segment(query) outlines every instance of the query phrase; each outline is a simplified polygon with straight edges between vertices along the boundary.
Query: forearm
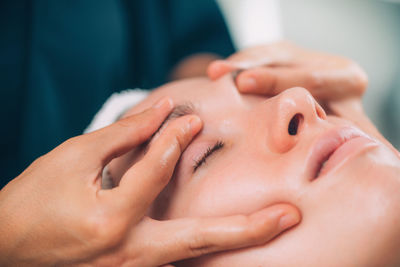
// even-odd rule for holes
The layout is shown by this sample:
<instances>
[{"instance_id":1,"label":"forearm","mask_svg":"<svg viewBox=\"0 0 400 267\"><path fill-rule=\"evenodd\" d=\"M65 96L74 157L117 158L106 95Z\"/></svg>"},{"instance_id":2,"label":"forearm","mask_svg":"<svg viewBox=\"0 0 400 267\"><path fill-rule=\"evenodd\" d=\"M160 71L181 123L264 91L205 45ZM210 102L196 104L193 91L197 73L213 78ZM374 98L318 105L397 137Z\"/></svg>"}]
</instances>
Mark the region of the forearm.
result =
<instances>
[{"instance_id":1,"label":"forearm","mask_svg":"<svg viewBox=\"0 0 400 267\"><path fill-rule=\"evenodd\" d=\"M27 192L21 187L19 178L15 178L4 187L0 192L0 212L1 216L0 225L0 266L48 266L56 263L55 259L50 259L50 249L41 250L44 240L34 235L37 229L40 228L40 220L34 218L35 215L38 215L34 207L34 202L31 200L27 200L28 196L21 200L18 195L14 193L15 191L32 196L36 192ZM28 206L31 208L26 208Z\"/></svg>"},{"instance_id":2,"label":"forearm","mask_svg":"<svg viewBox=\"0 0 400 267\"><path fill-rule=\"evenodd\" d=\"M12 186L13 181L12 181L0 191L0 212L1 216L0 225L0 266L9 266L13 265L12 261L13 257L13 252L17 246L18 241L17 234L19 225L14 222L14 216L9 212L10 210L6 204L8 203L7 192L9 187Z\"/></svg>"},{"instance_id":3,"label":"forearm","mask_svg":"<svg viewBox=\"0 0 400 267\"><path fill-rule=\"evenodd\" d=\"M0 225L0 266L24 266L29 264L27 262L23 263L20 259L19 254L24 254L21 250L24 246L24 239L25 239L21 233L23 232L22 225L21 223L18 223L18 216L14 216L18 211L18 206L10 207L11 206L6 204L10 202L9 196L6 199L9 184L0 191L0 212L1 216ZM25 218L20 218L24 221L26 221ZM35 265L32 262L31 265Z\"/></svg>"}]
</instances>

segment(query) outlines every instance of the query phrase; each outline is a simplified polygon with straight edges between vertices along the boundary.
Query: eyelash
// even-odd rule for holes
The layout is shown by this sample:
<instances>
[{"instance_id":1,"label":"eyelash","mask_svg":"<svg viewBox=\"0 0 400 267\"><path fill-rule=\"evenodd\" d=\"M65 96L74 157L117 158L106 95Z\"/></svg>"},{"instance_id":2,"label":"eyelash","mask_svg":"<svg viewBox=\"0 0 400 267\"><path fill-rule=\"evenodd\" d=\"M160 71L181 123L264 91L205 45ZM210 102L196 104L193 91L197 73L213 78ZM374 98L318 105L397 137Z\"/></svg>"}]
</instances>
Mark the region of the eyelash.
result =
<instances>
[{"instance_id":1,"label":"eyelash","mask_svg":"<svg viewBox=\"0 0 400 267\"><path fill-rule=\"evenodd\" d=\"M193 168L193 172L194 172L201 166L205 163L207 158L210 156L216 151L222 148L223 148L224 144L221 140L219 140L212 146L208 147L206 151L204 153L200 158L199 160L195 160L195 162Z\"/></svg>"}]
</instances>

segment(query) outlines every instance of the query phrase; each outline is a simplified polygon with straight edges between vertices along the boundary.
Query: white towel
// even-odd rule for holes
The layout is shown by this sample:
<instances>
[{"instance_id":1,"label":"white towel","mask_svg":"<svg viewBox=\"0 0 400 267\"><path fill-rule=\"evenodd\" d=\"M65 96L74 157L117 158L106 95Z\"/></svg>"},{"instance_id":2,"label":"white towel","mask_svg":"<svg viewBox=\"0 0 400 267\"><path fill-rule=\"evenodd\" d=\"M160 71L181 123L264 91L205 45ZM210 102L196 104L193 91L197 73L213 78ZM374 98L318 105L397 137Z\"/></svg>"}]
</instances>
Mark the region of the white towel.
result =
<instances>
[{"instance_id":1,"label":"white towel","mask_svg":"<svg viewBox=\"0 0 400 267\"><path fill-rule=\"evenodd\" d=\"M148 96L149 91L140 89L129 89L116 93L112 94L103 105L102 107L97 113L89 125L84 131L84 133L91 132L109 125L116 121L119 116L138 103Z\"/></svg>"},{"instance_id":2,"label":"white towel","mask_svg":"<svg viewBox=\"0 0 400 267\"><path fill-rule=\"evenodd\" d=\"M115 122L119 116L120 116L129 109L147 97L149 91L138 89L130 89L119 92L112 94L103 105L101 109L97 113L89 125L85 130L84 133L88 133L104 127L111 124ZM113 188L113 180L108 170L107 166L105 166L102 172L102 189L108 189Z\"/></svg>"}]
</instances>

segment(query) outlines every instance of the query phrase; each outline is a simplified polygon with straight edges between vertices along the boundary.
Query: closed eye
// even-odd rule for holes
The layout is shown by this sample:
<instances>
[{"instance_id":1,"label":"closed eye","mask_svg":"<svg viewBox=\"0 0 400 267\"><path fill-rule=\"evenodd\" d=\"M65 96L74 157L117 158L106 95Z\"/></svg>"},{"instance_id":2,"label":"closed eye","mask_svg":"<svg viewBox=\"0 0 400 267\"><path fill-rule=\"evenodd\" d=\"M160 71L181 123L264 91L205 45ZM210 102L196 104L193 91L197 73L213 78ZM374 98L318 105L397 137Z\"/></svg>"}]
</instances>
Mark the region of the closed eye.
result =
<instances>
[{"instance_id":1,"label":"closed eye","mask_svg":"<svg viewBox=\"0 0 400 267\"><path fill-rule=\"evenodd\" d=\"M197 171L196 170L204 164L206 163L207 158L213 154L214 152L219 150L224 147L224 143L220 140L219 140L212 146L208 147L206 151L203 154L198 160L195 160L193 167L193 173Z\"/></svg>"}]
</instances>

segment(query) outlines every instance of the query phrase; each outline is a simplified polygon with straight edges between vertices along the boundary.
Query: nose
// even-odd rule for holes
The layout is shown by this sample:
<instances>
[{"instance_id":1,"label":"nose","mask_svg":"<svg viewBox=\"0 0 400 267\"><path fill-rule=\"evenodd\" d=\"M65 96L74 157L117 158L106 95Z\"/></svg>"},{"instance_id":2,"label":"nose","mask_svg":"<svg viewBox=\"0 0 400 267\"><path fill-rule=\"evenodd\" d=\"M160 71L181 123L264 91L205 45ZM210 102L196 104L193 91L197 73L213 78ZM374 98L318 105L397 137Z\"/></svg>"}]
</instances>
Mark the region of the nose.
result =
<instances>
[{"instance_id":1,"label":"nose","mask_svg":"<svg viewBox=\"0 0 400 267\"><path fill-rule=\"evenodd\" d=\"M321 120L325 120L326 116L325 112L306 89L298 87L286 90L280 94L262 103L263 107L260 109L269 109L263 111L268 113L263 116L268 116L267 125L267 145L272 152L279 153L285 153L292 149L297 144L307 128L312 128L314 124Z\"/></svg>"}]
</instances>

